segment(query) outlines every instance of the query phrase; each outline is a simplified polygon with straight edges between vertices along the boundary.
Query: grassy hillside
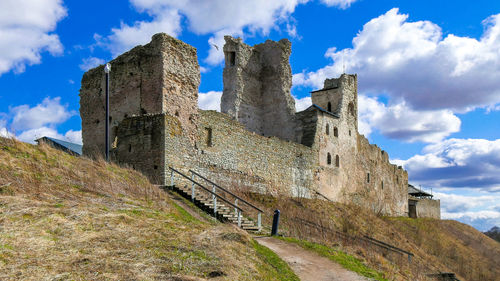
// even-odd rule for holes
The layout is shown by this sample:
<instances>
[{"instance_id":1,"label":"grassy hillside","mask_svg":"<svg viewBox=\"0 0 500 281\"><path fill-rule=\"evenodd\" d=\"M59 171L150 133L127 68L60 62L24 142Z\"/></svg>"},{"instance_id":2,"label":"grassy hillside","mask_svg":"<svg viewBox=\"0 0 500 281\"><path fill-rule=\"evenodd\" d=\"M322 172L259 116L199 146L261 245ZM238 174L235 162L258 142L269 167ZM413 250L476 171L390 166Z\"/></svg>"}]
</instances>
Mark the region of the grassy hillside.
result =
<instances>
[{"instance_id":1,"label":"grassy hillside","mask_svg":"<svg viewBox=\"0 0 500 281\"><path fill-rule=\"evenodd\" d=\"M211 277L217 280L297 280L286 264L265 248L256 244L248 234L230 225L218 223L200 213L180 207L189 203L179 198L174 200L163 191L149 184L145 177L134 171L103 162L74 157L45 146L35 146L0 137L0 280L203 280Z\"/></svg>"},{"instance_id":2,"label":"grassy hillside","mask_svg":"<svg viewBox=\"0 0 500 281\"><path fill-rule=\"evenodd\" d=\"M334 203L323 200L299 199L266 196L238 191L241 195L272 212L275 208L281 210L280 232L286 236L303 241L299 243L308 248L317 249L322 252L341 256L344 252L356 257L369 267L383 273L383 278L390 280L434 280L426 275L441 272L454 272L460 280L500 280L500 244L470 226L451 220L396 218L378 216L357 206ZM407 256L389 251L362 240L365 235L385 242L415 254L410 263ZM312 246L307 241L326 246ZM266 224L271 224L270 219Z\"/></svg>"}]
</instances>

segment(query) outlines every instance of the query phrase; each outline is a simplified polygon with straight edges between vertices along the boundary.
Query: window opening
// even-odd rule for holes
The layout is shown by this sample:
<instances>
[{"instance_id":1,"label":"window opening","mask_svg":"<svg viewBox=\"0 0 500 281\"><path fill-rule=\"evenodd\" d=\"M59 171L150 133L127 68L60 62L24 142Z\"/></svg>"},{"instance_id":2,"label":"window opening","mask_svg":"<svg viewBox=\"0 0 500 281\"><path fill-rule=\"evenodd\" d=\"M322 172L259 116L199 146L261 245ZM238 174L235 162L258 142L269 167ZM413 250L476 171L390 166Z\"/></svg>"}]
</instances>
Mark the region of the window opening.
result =
<instances>
[{"instance_id":1,"label":"window opening","mask_svg":"<svg viewBox=\"0 0 500 281\"><path fill-rule=\"evenodd\" d=\"M328 102L327 109L330 113L332 111L332 107L331 102Z\"/></svg>"},{"instance_id":2,"label":"window opening","mask_svg":"<svg viewBox=\"0 0 500 281\"><path fill-rule=\"evenodd\" d=\"M339 167L340 166L339 155L336 155L336 158L335 163L336 167Z\"/></svg>"},{"instance_id":3,"label":"window opening","mask_svg":"<svg viewBox=\"0 0 500 281\"><path fill-rule=\"evenodd\" d=\"M130 143L128 147L128 152L132 152L132 147Z\"/></svg>"},{"instance_id":4,"label":"window opening","mask_svg":"<svg viewBox=\"0 0 500 281\"><path fill-rule=\"evenodd\" d=\"M337 137L338 137L338 131L337 127L334 127L334 136Z\"/></svg>"},{"instance_id":5,"label":"window opening","mask_svg":"<svg viewBox=\"0 0 500 281\"><path fill-rule=\"evenodd\" d=\"M331 154L329 153L327 153L327 164L330 165L331 163Z\"/></svg>"},{"instance_id":6,"label":"window opening","mask_svg":"<svg viewBox=\"0 0 500 281\"><path fill-rule=\"evenodd\" d=\"M326 135L329 135L329 124L327 124L326 127Z\"/></svg>"},{"instance_id":7,"label":"window opening","mask_svg":"<svg viewBox=\"0 0 500 281\"><path fill-rule=\"evenodd\" d=\"M212 147L213 143L212 142L212 128L205 128L206 134L206 143L207 147Z\"/></svg>"},{"instance_id":8,"label":"window opening","mask_svg":"<svg viewBox=\"0 0 500 281\"><path fill-rule=\"evenodd\" d=\"M228 61L230 66L234 66L235 64L235 52L229 52L227 53L228 55Z\"/></svg>"},{"instance_id":9,"label":"window opening","mask_svg":"<svg viewBox=\"0 0 500 281\"><path fill-rule=\"evenodd\" d=\"M370 173L367 173L367 183L371 182L370 181Z\"/></svg>"}]
</instances>

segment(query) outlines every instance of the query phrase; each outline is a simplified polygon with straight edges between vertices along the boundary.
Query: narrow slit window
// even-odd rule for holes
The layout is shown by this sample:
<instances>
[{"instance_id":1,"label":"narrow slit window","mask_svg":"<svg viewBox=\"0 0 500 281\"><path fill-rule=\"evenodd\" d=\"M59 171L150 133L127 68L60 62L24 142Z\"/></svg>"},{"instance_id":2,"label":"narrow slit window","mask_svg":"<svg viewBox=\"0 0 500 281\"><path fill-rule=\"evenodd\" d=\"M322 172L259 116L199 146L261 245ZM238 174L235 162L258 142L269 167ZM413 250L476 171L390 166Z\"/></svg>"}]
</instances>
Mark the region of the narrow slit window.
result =
<instances>
[{"instance_id":1,"label":"narrow slit window","mask_svg":"<svg viewBox=\"0 0 500 281\"><path fill-rule=\"evenodd\" d=\"M336 127L334 127L334 136L337 137L338 137L338 128Z\"/></svg>"},{"instance_id":2,"label":"narrow slit window","mask_svg":"<svg viewBox=\"0 0 500 281\"><path fill-rule=\"evenodd\" d=\"M331 102L328 102L327 109L330 113L332 111L332 107Z\"/></svg>"},{"instance_id":3,"label":"narrow slit window","mask_svg":"<svg viewBox=\"0 0 500 281\"><path fill-rule=\"evenodd\" d=\"M235 52L229 52L227 53L228 61L230 66L234 66L235 64L235 58L236 56Z\"/></svg>"},{"instance_id":4,"label":"narrow slit window","mask_svg":"<svg viewBox=\"0 0 500 281\"><path fill-rule=\"evenodd\" d=\"M212 147L213 143L212 142L212 128L205 128L206 134L206 146L208 147Z\"/></svg>"},{"instance_id":5,"label":"narrow slit window","mask_svg":"<svg viewBox=\"0 0 500 281\"><path fill-rule=\"evenodd\" d=\"M327 124L326 127L326 135L329 135L329 124Z\"/></svg>"},{"instance_id":6,"label":"narrow slit window","mask_svg":"<svg viewBox=\"0 0 500 281\"><path fill-rule=\"evenodd\" d=\"M382 180L381 184L381 188L383 191L384 187L384 182Z\"/></svg>"},{"instance_id":7,"label":"narrow slit window","mask_svg":"<svg viewBox=\"0 0 500 281\"><path fill-rule=\"evenodd\" d=\"M128 147L128 152L132 152L132 146L130 143Z\"/></svg>"},{"instance_id":8,"label":"narrow slit window","mask_svg":"<svg viewBox=\"0 0 500 281\"><path fill-rule=\"evenodd\" d=\"M370 173L367 173L367 178L366 176L367 183L370 183Z\"/></svg>"},{"instance_id":9,"label":"narrow slit window","mask_svg":"<svg viewBox=\"0 0 500 281\"><path fill-rule=\"evenodd\" d=\"M329 153L327 153L327 164L330 165L331 165L331 154Z\"/></svg>"},{"instance_id":10,"label":"narrow slit window","mask_svg":"<svg viewBox=\"0 0 500 281\"><path fill-rule=\"evenodd\" d=\"M340 165L339 155L336 155L335 163L336 167L339 167Z\"/></svg>"}]
</instances>

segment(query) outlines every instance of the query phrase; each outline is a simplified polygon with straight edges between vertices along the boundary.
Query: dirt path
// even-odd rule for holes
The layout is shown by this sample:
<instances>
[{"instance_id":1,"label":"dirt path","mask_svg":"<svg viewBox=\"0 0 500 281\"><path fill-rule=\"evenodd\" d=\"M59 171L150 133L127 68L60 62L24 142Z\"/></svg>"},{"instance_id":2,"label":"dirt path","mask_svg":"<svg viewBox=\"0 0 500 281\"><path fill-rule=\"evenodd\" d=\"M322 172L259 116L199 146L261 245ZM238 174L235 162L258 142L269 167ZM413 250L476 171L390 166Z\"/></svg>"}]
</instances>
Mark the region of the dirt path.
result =
<instances>
[{"instance_id":1,"label":"dirt path","mask_svg":"<svg viewBox=\"0 0 500 281\"><path fill-rule=\"evenodd\" d=\"M355 273L347 270L338 264L313 252L306 250L299 246L277 239L269 237L254 237L257 242L262 245L267 247L273 251L285 261L286 261L298 277L303 281L363 281L370 280Z\"/></svg>"}]
</instances>

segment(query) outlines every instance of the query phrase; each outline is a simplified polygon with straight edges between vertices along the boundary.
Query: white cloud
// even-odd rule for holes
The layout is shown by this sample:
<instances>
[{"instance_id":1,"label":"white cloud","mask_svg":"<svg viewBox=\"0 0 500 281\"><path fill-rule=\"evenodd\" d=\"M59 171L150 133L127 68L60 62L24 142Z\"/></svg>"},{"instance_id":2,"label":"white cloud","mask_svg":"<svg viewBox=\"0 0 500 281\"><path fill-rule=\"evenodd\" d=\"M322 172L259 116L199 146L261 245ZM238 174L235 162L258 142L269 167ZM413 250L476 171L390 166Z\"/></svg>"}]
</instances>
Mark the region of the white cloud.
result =
<instances>
[{"instance_id":1,"label":"white cloud","mask_svg":"<svg viewBox=\"0 0 500 281\"><path fill-rule=\"evenodd\" d=\"M26 105L17 106L10 109L10 114L13 115L11 125L13 130L18 131L28 130L40 128L49 125L53 125L62 123L77 113L73 111L68 111L68 106L60 104L60 97L53 98L47 97L39 104L33 107Z\"/></svg>"},{"instance_id":2,"label":"white cloud","mask_svg":"<svg viewBox=\"0 0 500 281\"><path fill-rule=\"evenodd\" d=\"M41 128L37 128L24 131L16 137L20 140L29 143L35 143L35 140L45 136L54 138L59 139L64 139L64 136L58 133L54 128L44 127L39 127Z\"/></svg>"},{"instance_id":3,"label":"white cloud","mask_svg":"<svg viewBox=\"0 0 500 281\"><path fill-rule=\"evenodd\" d=\"M1 0L0 5L0 75L13 69L15 72L23 72L26 65L31 65L41 63L41 53L47 51L54 56L62 53L63 47L59 40L57 34L49 33L55 30L57 22L66 16L66 10L63 6L62 0L48 0L44 1L34 0Z\"/></svg>"},{"instance_id":4,"label":"white cloud","mask_svg":"<svg viewBox=\"0 0 500 281\"><path fill-rule=\"evenodd\" d=\"M450 110L424 110L416 111L404 102L398 104L386 105L380 102L375 98L368 97L364 95L359 95L359 132L367 136L375 129L385 136L393 139L397 139L410 142L420 141L425 142L438 142L452 133L459 131L461 122Z\"/></svg>"},{"instance_id":5,"label":"white cloud","mask_svg":"<svg viewBox=\"0 0 500 281\"><path fill-rule=\"evenodd\" d=\"M109 48L114 56L138 44L144 44L148 42L153 34L159 32L165 32L175 37L179 35L182 30L181 21L181 15L187 19L188 29L196 34L212 34L209 40L210 48L208 56L205 60L208 64L215 65L220 63L223 59L222 48L224 44L223 35L244 36L245 32L251 34L259 32L265 35L273 29L278 29L280 24L286 25L286 29L292 36L296 36L295 20L290 20L290 16L298 5L308 2L308 0L256 0L252 1L240 0L227 1L223 0L206 1L190 0L179 1L175 0L131 0L132 5L140 12L147 13L153 20L135 22L132 26L122 23L120 27L112 29L112 34L104 38L98 35L95 40ZM212 45L218 45L218 49Z\"/></svg>"},{"instance_id":6,"label":"white cloud","mask_svg":"<svg viewBox=\"0 0 500 281\"><path fill-rule=\"evenodd\" d=\"M206 93L199 93L198 98L198 105L200 109L207 110L215 110L219 112L220 112L220 108L222 92L220 91L210 91Z\"/></svg>"},{"instance_id":7,"label":"white cloud","mask_svg":"<svg viewBox=\"0 0 500 281\"><path fill-rule=\"evenodd\" d=\"M83 144L82 139L82 132L81 130L77 131L70 130L65 133L63 141L64 140L65 140L69 142L80 144Z\"/></svg>"},{"instance_id":8,"label":"white cloud","mask_svg":"<svg viewBox=\"0 0 500 281\"><path fill-rule=\"evenodd\" d=\"M86 71L93 68L103 64L105 63L105 60L95 57L91 57L87 58L84 58L79 66L81 70ZM70 79L70 83L72 84L75 82L71 80Z\"/></svg>"},{"instance_id":9,"label":"white cloud","mask_svg":"<svg viewBox=\"0 0 500 281\"><path fill-rule=\"evenodd\" d=\"M442 212L441 216L443 220L444 219L451 219L460 221L460 222L468 224L481 231L486 231L490 229L494 226L500 226L500 212L496 211L486 210L481 211L477 211L454 213Z\"/></svg>"},{"instance_id":10,"label":"white cloud","mask_svg":"<svg viewBox=\"0 0 500 281\"><path fill-rule=\"evenodd\" d=\"M114 57L115 57L137 45L142 45L148 43L153 35L160 32L163 32L175 37L179 35L181 31L180 22L181 18L176 9L163 9L159 10L155 9L153 10L148 10L148 14L152 15L153 21L137 21L132 25L128 25L122 22L119 28L113 28L111 35L104 37L97 34L94 37L99 44L109 49Z\"/></svg>"},{"instance_id":11,"label":"white cloud","mask_svg":"<svg viewBox=\"0 0 500 281\"><path fill-rule=\"evenodd\" d=\"M55 128L47 127L41 127L24 131L16 137L18 139L22 141L34 144L36 139L43 137L49 137L66 141L79 144L82 144L81 131L75 131L71 130L67 131L64 135L59 133Z\"/></svg>"},{"instance_id":12,"label":"white cloud","mask_svg":"<svg viewBox=\"0 0 500 281\"><path fill-rule=\"evenodd\" d=\"M349 8L351 4L357 1L358 0L321 0L321 2L328 6L333 6L337 7L341 9L345 9Z\"/></svg>"},{"instance_id":13,"label":"white cloud","mask_svg":"<svg viewBox=\"0 0 500 281\"><path fill-rule=\"evenodd\" d=\"M406 160L398 160L409 173L410 180L424 186L438 188L442 187L453 188L473 188L491 192L496 192L500 191L500 155L500 139L492 141L481 139L449 139L442 142L426 146L423 150L424 155L416 155Z\"/></svg>"},{"instance_id":14,"label":"white cloud","mask_svg":"<svg viewBox=\"0 0 500 281\"><path fill-rule=\"evenodd\" d=\"M402 14L395 8L365 24L362 29L353 40L353 47L341 50L330 48L324 56L332 59L332 63L316 71L294 74L295 85L303 85L321 88L325 78L337 76L343 72L344 61L348 72L359 73L359 88L361 92L377 93L385 93L393 98L405 100L415 110L450 109L457 112L462 112L499 103L500 99L500 22L500 14L492 16L484 21L485 30L480 40L451 34L443 38L441 28L437 25L428 21L408 22L408 15Z\"/></svg>"},{"instance_id":15,"label":"white cloud","mask_svg":"<svg viewBox=\"0 0 500 281\"><path fill-rule=\"evenodd\" d=\"M311 97L307 97L299 98L294 97L295 101L296 112L298 112L302 111L306 109L310 106L312 105Z\"/></svg>"}]
</instances>

